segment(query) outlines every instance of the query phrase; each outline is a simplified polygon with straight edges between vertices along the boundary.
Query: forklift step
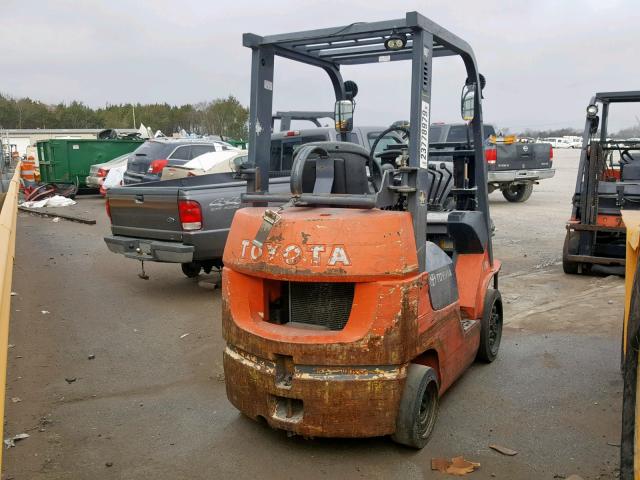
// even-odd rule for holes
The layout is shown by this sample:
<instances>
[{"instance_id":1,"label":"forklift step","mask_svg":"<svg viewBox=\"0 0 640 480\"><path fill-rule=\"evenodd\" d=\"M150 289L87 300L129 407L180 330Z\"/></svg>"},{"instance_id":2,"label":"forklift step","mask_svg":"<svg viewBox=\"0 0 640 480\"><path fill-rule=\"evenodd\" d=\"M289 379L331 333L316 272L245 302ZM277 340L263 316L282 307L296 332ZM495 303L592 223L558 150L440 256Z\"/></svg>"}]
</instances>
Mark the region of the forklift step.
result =
<instances>
[{"instance_id":1,"label":"forklift step","mask_svg":"<svg viewBox=\"0 0 640 480\"><path fill-rule=\"evenodd\" d=\"M462 319L461 321L461 325L465 334L466 333L480 320L465 319Z\"/></svg>"},{"instance_id":2,"label":"forklift step","mask_svg":"<svg viewBox=\"0 0 640 480\"><path fill-rule=\"evenodd\" d=\"M569 262L580 263L587 263L603 265L618 265L625 266L625 259L621 258L601 257L585 255L567 255L566 258Z\"/></svg>"},{"instance_id":3,"label":"forklift step","mask_svg":"<svg viewBox=\"0 0 640 480\"><path fill-rule=\"evenodd\" d=\"M598 225L586 224L567 224L566 227L567 230L584 231L589 231L612 232L617 232L624 233L626 230L624 226L620 227L610 227Z\"/></svg>"}]
</instances>

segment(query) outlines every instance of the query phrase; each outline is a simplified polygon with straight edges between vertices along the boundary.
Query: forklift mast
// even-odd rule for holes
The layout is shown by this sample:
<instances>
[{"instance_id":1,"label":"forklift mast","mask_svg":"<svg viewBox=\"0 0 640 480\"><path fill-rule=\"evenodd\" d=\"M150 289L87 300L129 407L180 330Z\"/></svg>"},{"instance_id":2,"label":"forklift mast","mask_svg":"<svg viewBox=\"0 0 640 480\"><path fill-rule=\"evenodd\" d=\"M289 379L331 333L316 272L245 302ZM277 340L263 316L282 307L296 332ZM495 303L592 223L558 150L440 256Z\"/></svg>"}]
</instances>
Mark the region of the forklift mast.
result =
<instances>
[{"instance_id":1,"label":"forklift mast","mask_svg":"<svg viewBox=\"0 0 640 480\"><path fill-rule=\"evenodd\" d=\"M609 109L611 103L640 103L640 91L621 91L619 92L603 92L597 93L591 98L588 108L600 104L602 112L595 111L595 115L587 113L583 135L583 140L573 203L572 218L580 220L583 224L595 224L597 215L598 178L600 173L599 167L604 162L604 158L600 158L600 152L593 151L594 155L590 155L589 146L594 139L601 144L607 144Z\"/></svg>"},{"instance_id":2,"label":"forklift mast","mask_svg":"<svg viewBox=\"0 0 640 480\"><path fill-rule=\"evenodd\" d=\"M476 91L473 98L474 114L470 124L470 149L458 151L454 158L454 171L458 180L452 193L470 209L484 212L487 231L490 231L486 165L484 161L480 78L473 51L468 43L417 12L408 12L403 19L367 23L359 22L341 27L312 30L264 37L249 33L243 35L243 45L252 49L252 61L249 136L249 161L257 167L247 183L247 193L243 197L244 201L259 206L285 199L269 194L270 149L274 80L274 60L276 56L318 67L325 71L333 87L336 101L349 100L340 69L341 65L356 65L411 60L410 139L408 165L401 170L406 206L412 217L419 271L425 271L428 183L428 159L436 154L429 151L429 138L432 74L432 62L435 57L460 56L468 73L465 84ZM322 204L370 208L381 205L375 203L376 198L337 198L320 200L309 195L307 205ZM490 235L487 246L490 263L493 261ZM390 192L379 192L379 198Z\"/></svg>"}]
</instances>

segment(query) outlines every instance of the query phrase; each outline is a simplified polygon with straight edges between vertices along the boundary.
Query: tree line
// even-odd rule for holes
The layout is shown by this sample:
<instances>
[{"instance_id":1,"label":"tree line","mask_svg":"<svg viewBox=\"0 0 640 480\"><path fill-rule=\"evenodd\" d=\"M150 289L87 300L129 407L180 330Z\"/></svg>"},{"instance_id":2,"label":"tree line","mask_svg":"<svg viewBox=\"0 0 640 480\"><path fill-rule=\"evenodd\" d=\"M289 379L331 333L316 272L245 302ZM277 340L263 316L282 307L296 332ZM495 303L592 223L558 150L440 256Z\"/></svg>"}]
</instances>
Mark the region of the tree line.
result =
<instances>
[{"instance_id":1,"label":"tree line","mask_svg":"<svg viewBox=\"0 0 640 480\"><path fill-rule=\"evenodd\" d=\"M238 99L233 96L192 104L177 106L165 103L147 104L109 104L99 108L92 108L79 101L73 101L69 103L48 104L29 98L14 98L8 95L0 94L0 128L11 129L100 128L137 128L143 123L155 130L160 130L167 135L184 130L196 134L212 134L239 139L247 139L248 108L242 105Z\"/></svg>"},{"instance_id":2,"label":"tree line","mask_svg":"<svg viewBox=\"0 0 640 480\"><path fill-rule=\"evenodd\" d=\"M516 134L521 137L544 138L570 136L582 136L583 131L575 128L557 128L559 129L539 130L527 129L523 132ZM621 129L616 132L609 132L608 136L619 139L634 138L640 137L640 120L636 125Z\"/></svg>"}]
</instances>

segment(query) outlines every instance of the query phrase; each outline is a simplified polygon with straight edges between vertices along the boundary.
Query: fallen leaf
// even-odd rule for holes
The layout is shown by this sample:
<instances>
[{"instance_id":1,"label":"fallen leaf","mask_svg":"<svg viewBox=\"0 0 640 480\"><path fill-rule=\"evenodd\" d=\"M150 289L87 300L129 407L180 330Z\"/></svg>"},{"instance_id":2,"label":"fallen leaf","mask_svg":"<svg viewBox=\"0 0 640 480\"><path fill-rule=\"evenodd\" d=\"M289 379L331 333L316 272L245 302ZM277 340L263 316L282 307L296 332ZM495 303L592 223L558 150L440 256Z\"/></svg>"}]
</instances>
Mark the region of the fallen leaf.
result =
<instances>
[{"instance_id":1,"label":"fallen leaf","mask_svg":"<svg viewBox=\"0 0 640 480\"><path fill-rule=\"evenodd\" d=\"M450 464L450 463L447 459L443 458L435 458L431 460L431 469L435 471L438 471L442 473L446 473L446 470Z\"/></svg>"},{"instance_id":2,"label":"fallen leaf","mask_svg":"<svg viewBox=\"0 0 640 480\"><path fill-rule=\"evenodd\" d=\"M490 444L489 447L490 448L504 455L509 456L513 456L517 455L518 451L509 448L496 444Z\"/></svg>"},{"instance_id":3,"label":"fallen leaf","mask_svg":"<svg viewBox=\"0 0 640 480\"><path fill-rule=\"evenodd\" d=\"M480 463L465 460L463 456L453 457L450 461L439 457L431 460L431 466L432 470L436 470L442 473L459 476L462 476L472 472L476 469L480 467Z\"/></svg>"}]
</instances>

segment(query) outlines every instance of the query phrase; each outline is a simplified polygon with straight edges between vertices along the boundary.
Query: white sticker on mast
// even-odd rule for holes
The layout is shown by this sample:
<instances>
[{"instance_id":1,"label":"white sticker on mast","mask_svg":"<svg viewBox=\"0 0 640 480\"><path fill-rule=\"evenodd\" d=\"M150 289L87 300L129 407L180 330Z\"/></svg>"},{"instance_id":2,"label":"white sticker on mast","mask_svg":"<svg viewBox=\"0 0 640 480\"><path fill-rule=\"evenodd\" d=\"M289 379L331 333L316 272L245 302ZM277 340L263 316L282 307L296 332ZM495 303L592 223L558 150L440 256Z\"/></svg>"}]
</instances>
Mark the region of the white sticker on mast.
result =
<instances>
[{"instance_id":1,"label":"white sticker on mast","mask_svg":"<svg viewBox=\"0 0 640 480\"><path fill-rule=\"evenodd\" d=\"M421 116L420 123L420 150L419 154L420 158L420 168L428 168L429 129L430 113L430 104L424 100L422 100Z\"/></svg>"}]
</instances>

